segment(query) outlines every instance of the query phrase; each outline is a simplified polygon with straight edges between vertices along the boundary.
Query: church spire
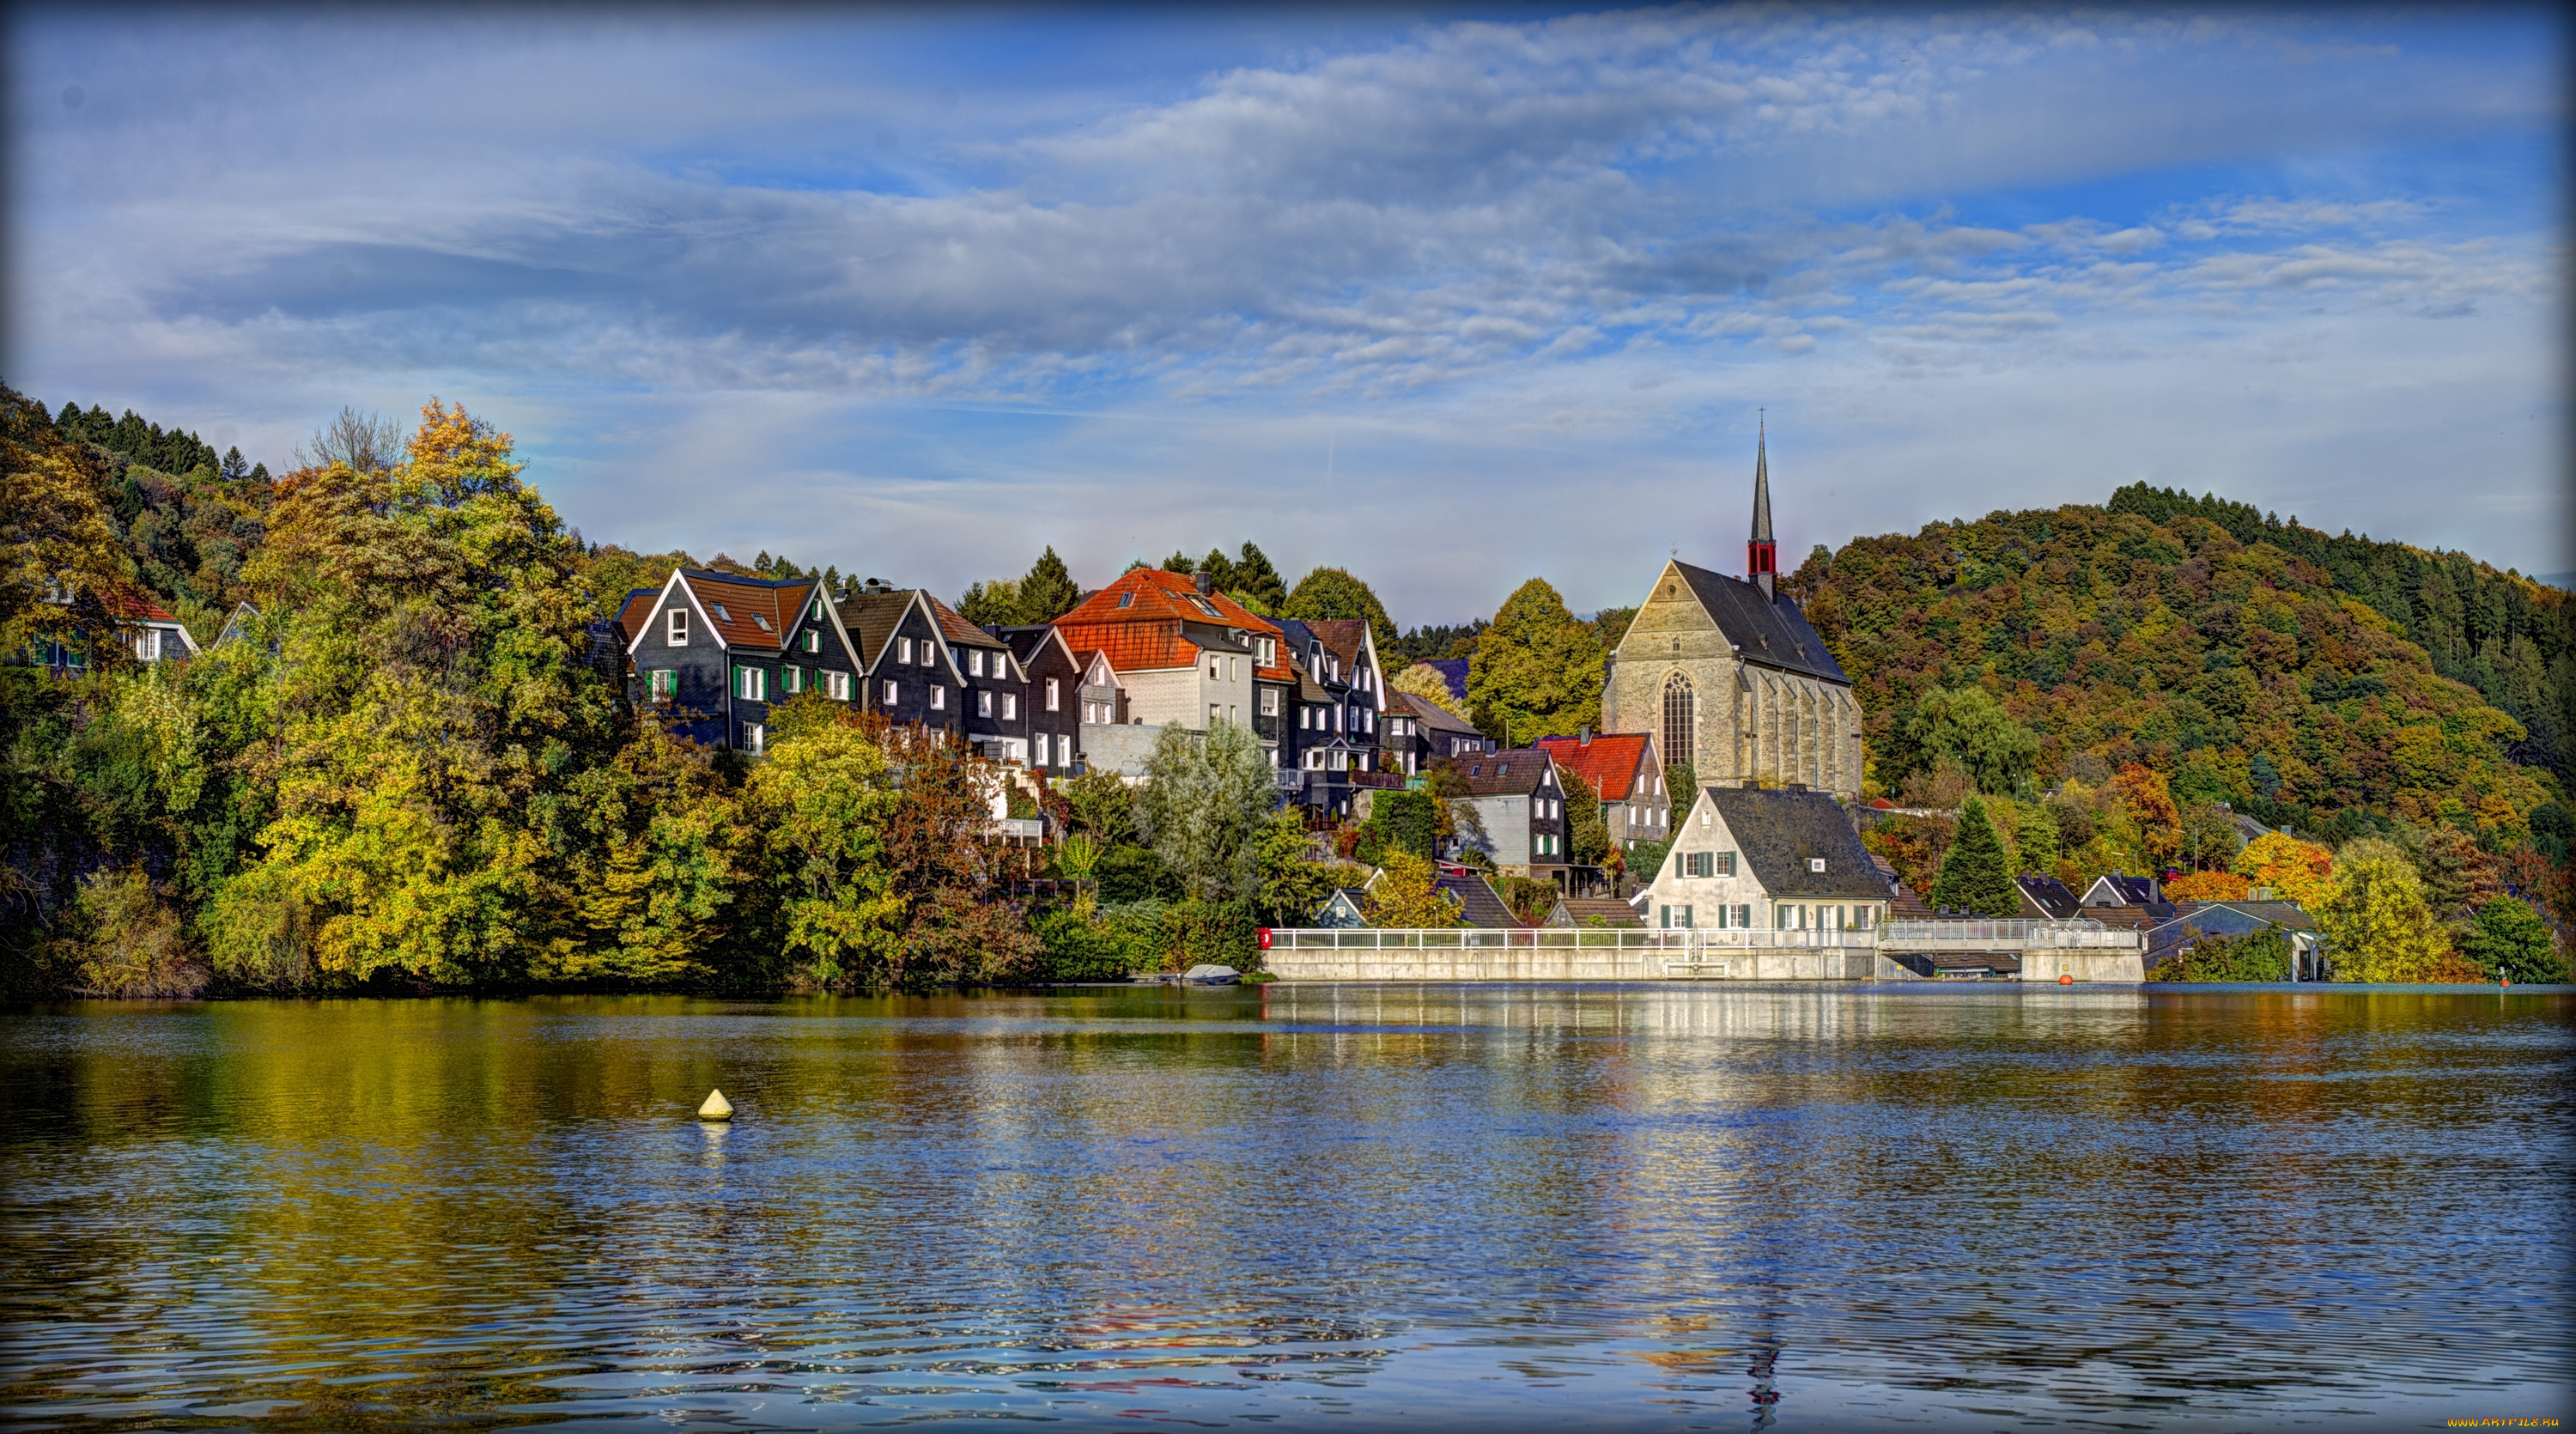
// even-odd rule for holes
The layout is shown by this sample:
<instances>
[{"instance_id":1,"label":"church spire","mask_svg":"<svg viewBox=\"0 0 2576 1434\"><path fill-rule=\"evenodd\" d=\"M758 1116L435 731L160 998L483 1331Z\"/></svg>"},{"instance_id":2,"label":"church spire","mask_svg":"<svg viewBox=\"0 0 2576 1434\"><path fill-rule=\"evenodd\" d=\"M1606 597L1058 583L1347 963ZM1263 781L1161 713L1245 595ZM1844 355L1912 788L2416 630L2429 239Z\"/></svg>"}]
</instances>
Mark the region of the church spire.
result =
<instances>
[{"instance_id":1,"label":"church spire","mask_svg":"<svg viewBox=\"0 0 2576 1434\"><path fill-rule=\"evenodd\" d=\"M1761 424L1757 434L1757 455L1752 524L1747 557L1747 577L1764 590L1766 598L1773 596L1776 579L1776 549L1772 527L1767 472L1767 424Z\"/></svg>"}]
</instances>

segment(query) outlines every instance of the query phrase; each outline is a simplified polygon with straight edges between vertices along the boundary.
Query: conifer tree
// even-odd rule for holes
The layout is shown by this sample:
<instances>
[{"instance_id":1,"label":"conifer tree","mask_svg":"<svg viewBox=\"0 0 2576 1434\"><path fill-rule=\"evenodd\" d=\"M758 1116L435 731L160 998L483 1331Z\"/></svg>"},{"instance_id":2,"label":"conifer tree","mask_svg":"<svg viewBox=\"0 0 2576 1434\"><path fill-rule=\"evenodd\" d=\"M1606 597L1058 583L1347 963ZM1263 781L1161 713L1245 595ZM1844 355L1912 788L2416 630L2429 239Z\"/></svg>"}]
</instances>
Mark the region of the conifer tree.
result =
<instances>
[{"instance_id":1,"label":"conifer tree","mask_svg":"<svg viewBox=\"0 0 2576 1434\"><path fill-rule=\"evenodd\" d=\"M1081 593L1066 565L1049 545L1018 584L1019 621L1031 624L1051 622L1079 604Z\"/></svg>"},{"instance_id":2,"label":"conifer tree","mask_svg":"<svg viewBox=\"0 0 2576 1434\"><path fill-rule=\"evenodd\" d=\"M1256 599L1272 612L1278 611L1287 601L1286 585L1275 568L1258 547L1248 540L1241 545L1239 559L1233 566L1232 581L1226 590L1242 592Z\"/></svg>"},{"instance_id":3,"label":"conifer tree","mask_svg":"<svg viewBox=\"0 0 2576 1434\"><path fill-rule=\"evenodd\" d=\"M1972 797L1965 803L1954 842L1943 859L1931 891L1932 904L1939 909L1971 912L1997 918L2012 918L2018 911L2018 892L2009 873L2006 855L1982 799Z\"/></svg>"}]
</instances>

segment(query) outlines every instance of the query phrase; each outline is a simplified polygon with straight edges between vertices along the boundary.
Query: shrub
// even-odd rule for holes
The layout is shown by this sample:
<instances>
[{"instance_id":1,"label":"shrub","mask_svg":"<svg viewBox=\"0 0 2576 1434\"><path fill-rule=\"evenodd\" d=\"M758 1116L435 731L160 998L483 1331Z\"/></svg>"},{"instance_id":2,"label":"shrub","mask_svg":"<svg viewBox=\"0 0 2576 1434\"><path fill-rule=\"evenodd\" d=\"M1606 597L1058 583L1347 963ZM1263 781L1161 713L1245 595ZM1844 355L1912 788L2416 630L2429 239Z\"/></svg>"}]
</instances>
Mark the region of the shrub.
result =
<instances>
[{"instance_id":1,"label":"shrub","mask_svg":"<svg viewBox=\"0 0 2576 1434\"><path fill-rule=\"evenodd\" d=\"M80 992L87 995L129 998L186 999L200 994L207 983L207 969L187 943L180 914L166 890L153 883L138 867L98 871L82 880L72 914L80 933L74 954Z\"/></svg>"},{"instance_id":2,"label":"shrub","mask_svg":"<svg viewBox=\"0 0 2576 1434\"><path fill-rule=\"evenodd\" d=\"M2158 963L2148 974L2148 981L2171 983L2204 982L2256 983L2282 982L2290 979L2292 950L2288 937L2276 926L2234 937L2205 933Z\"/></svg>"}]
</instances>

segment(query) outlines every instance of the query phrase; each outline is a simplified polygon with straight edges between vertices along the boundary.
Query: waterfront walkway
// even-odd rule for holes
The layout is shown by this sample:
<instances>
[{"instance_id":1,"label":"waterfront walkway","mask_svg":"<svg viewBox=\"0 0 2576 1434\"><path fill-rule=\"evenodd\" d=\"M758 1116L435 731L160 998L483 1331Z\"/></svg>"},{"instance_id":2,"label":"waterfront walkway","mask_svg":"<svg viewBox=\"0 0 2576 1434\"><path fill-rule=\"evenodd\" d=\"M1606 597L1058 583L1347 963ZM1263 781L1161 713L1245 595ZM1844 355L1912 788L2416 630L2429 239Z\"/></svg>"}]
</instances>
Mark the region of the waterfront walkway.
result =
<instances>
[{"instance_id":1,"label":"waterfront walkway","mask_svg":"<svg viewBox=\"0 0 2576 1434\"><path fill-rule=\"evenodd\" d=\"M2094 921L1937 920L1891 922L1872 929L1805 930L1548 927L1513 929L1277 929L1270 932L1263 967L1285 980L1344 981L1836 980L1993 979L2134 983L2144 981L2144 935L2105 928Z\"/></svg>"}]
</instances>

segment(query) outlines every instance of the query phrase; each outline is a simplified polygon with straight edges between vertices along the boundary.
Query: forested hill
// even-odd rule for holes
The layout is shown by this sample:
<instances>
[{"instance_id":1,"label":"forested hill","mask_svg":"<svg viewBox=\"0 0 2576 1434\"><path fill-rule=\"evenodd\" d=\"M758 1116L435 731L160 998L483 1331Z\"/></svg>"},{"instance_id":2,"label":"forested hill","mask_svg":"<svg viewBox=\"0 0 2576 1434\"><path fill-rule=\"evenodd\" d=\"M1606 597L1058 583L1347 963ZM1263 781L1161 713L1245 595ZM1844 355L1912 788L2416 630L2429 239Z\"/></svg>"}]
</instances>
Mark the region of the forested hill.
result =
<instances>
[{"instance_id":1,"label":"forested hill","mask_svg":"<svg viewBox=\"0 0 2576 1434\"><path fill-rule=\"evenodd\" d=\"M1927 526L1917 534L1858 539L1830 556L1819 549L1787 584L1861 691L1872 780L1891 793L1929 766L1917 704L1932 690L1981 685L2041 741L2030 776L2038 785L2139 761L2166 774L2177 801L2225 801L2266 821L2338 838L2380 828L2388 818L2475 831L2496 848L2518 844L2536 812L2564 792L2576 723L2576 612L2568 595L2461 555L2324 532L2229 501L2137 485L2117 491L2107 506L2073 505Z\"/></svg>"}]
</instances>

